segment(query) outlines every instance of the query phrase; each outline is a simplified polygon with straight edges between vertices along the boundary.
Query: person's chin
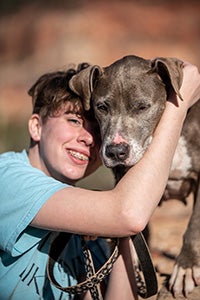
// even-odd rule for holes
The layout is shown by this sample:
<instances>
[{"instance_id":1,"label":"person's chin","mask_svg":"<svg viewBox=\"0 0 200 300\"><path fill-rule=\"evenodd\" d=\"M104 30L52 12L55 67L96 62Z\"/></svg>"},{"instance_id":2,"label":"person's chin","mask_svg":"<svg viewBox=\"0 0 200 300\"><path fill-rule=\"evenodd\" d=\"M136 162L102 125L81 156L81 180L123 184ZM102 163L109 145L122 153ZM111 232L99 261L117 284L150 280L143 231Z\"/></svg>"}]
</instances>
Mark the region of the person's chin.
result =
<instances>
[{"instance_id":1,"label":"person's chin","mask_svg":"<svg viewBox=\"0 0 200 300\"><path fill-rule=\"evenodd\" d=\"M84 177L85 177L86 172L86 168L82 168L81 170L77 171L77 170L73 172L73 171L67 173L69 174L66 174L66 176L70 181L75 182L82 179Z\"/></svg>"}]
</instances>

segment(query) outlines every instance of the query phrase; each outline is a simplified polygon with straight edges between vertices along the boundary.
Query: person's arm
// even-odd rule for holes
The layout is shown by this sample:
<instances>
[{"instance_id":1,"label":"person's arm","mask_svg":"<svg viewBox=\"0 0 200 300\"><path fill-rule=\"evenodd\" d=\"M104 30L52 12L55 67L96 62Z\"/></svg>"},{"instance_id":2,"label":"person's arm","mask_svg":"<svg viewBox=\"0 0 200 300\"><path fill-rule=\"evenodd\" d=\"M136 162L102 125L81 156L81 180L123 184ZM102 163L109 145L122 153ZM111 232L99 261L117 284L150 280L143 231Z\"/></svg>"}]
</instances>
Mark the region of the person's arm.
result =
<instances>
[{"instance_id":1,"label":"person's arm","mask_svg":"<svg viewBox=\"0 0 200 300\"><path fill-rule=\"evenodd\" d=\"M106 291L105 300L113 299L118 300L125 299L134 300L138 300L137 292L137 288L135 278L134 267L134 263L133 244L130 238L121 238L119 242L119 256L113 267L112 271L110 275L108 286Z\"/></svg>"},{"instance_id":2,"label":"person's arm","mask_svg":"<svg viewBox=\"0 0 200 300\"><path fill-rule=\"evenodd\" d=\"M83 234L102 236L129 236L140 232L146 225L159 202L164 191L167 181L172 161L187 111L190 106L195 103L200 96L200 75L196 67L192 65L187 65L184 69L184 80L180 91L184 100L183 101L175 97L166 103L166 108L155 132L152 142L141 160L127 172L113 190L109 191L91 191L79 188L66 188L56 193L47 201L33 220L32 225L53 230L68 231Z\"/></svg>"}]
</instances>

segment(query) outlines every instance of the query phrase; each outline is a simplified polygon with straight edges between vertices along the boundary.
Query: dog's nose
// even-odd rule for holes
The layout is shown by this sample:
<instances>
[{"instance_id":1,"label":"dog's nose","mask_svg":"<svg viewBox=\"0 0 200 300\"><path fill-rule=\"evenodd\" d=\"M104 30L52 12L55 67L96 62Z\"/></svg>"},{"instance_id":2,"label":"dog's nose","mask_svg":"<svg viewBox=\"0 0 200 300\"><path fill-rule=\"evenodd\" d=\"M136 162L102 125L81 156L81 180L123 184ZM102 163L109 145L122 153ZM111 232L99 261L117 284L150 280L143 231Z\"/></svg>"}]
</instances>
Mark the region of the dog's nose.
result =
<instances>
[{"instance_id":1,"label":"dog's nose","mask_svg":"<svg viewBox=\"0 0 200 300\"><path fill-rule=\"evenodd\" d=\"M125 159L129 156L130 146L128 144L124 143L121 143L117 144L113 144L107 145L106 150L106 156L111 159L117 161L121 162L125 161Z\"/></svg>"}]
</instances>

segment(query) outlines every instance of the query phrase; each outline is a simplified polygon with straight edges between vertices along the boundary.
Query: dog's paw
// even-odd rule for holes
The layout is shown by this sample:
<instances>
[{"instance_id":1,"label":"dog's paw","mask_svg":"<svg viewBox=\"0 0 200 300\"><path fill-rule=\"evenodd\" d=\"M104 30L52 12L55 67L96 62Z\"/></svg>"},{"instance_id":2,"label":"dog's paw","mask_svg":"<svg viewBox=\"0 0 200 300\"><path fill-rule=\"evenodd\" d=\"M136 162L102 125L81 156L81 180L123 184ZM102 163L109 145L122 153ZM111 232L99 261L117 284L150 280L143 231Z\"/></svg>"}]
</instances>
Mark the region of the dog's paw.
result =
<instances>
[{"instance_id":1,"label":"dog's paw","mask_svg":"<svg viewBox=\"0 0 200 300\"><path fill-rule=\"evenodd\" d=\"M188 296L193 290L195 286L200 285L200 267L194 266L191 268L187 268L185 269L180 266L177 263L174 268L173 272L169 281L169 288L174 296L176 298L181 295L182 295L187 298Z\"/></svg>"}]
</instances>

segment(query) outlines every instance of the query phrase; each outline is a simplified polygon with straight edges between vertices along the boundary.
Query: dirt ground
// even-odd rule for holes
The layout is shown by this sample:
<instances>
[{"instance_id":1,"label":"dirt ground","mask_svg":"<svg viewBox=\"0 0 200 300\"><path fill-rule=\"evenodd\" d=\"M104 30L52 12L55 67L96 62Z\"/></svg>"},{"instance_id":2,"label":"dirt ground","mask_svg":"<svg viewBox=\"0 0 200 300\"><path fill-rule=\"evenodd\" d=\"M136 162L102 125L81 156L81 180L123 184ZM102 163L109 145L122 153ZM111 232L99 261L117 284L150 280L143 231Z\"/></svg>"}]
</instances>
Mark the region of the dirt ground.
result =
<instances>
[{"instance_id":1,"label":"dirt ground","mask_svg":"<svg viewBox=\"0 0 200 300\"><path fill-rule=\"evenodd\" d=\"M180 201L175 200L171 200L162 204L162 206L157 209L152 218L150 224L150 230L151 234L150 239L150 250L153 261L157 271L158 285L160 290L165 279L166 275L170 275L173 268L174 262L174 257L179 253L182 243L182 237L185 230L192 211L192 199L188 199L188 203L187 206L183 205ZM188 300L200 300L200 288L197 287L189 297ZM163 294L162 299L166 300L170 300L174 299L170 293L165 289L163 289L164 293ZM157 299L157 296L154 296L147 299L153 300ZM180 297L176 299L185 299L184 297Z\"/></svg>"}]
</instances>

